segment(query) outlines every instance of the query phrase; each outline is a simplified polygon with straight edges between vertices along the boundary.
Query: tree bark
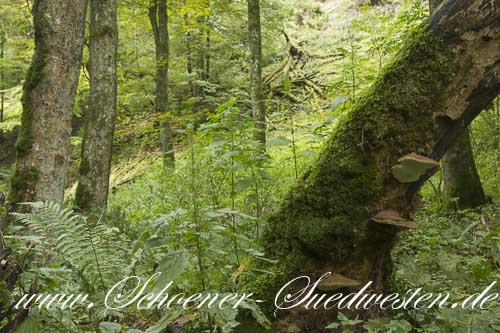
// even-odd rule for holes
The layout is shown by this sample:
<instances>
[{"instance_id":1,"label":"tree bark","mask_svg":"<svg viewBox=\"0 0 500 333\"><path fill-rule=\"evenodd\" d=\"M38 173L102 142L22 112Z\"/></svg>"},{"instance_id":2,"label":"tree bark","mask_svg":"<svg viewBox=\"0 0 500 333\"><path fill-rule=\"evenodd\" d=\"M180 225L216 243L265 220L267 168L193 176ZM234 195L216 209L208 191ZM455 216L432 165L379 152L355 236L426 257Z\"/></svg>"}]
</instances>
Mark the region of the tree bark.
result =
<instances>
[{"instance_id":1,"label":"tree bark","mask_svg":"<svg viewBox=\"0 0 500 333\"><path fill-rule=\"evenodd\" d=\"M211 61L211 31L209 25L209 18L207 18L207 24L208 26L206 32L206 43L205 48L206 48L205 52L206 52L205 58L204 71L204 80L206 81L210 81Z\"/></svg>"},{"instance_id":2,"label":"tree bark","mask_svg":"<svg viewBox=\"0 0 500 333\"><path fill-rule=\"evenodd\" d=\"M4 108L5 86L4 79L5 81L4 73L4 69L3 64L0 70L0 91L1 89L0 96L0 122L1 124L4 120ZM6 41L6 38L4 30L0 31L0 60L3 61L4 59L4 49ZM0 137L2 136L2 132L0 129Z\"/></svg>"},{"instance_id":3,"label":"tree bark","mask_svg":"<svg viewBox=\"0 0 500 333\"><path fill-rule=\"evenodd\" d=\"M192 40L190 31L185 34L186 46L186 70L188 77L189 85L190 87L191 97L193 97L197 96L195 85L193 82L193 61L191 43Z\"/></svg>"},{"instance_id":4,"label":"tree bark","mask_svg":"<svg viewBox=\"0 0 500 333\"><path fill-rule=\"evenodd\" d=\"M429 7L431 15L437 10L439 6L443 1L444 0L429 0Z\"/></svg>"},{"instance_id":5,"label":"tree bark","mask_svg":"<svg viewBox=\"0 0 500 333\"><path fill-rule=\"evenodd\" d=\"M117 0L90 0L90 55L88 64L90 79L90 103L91 107L85 115L86 124L83 139L80 168L79 181L75 198L76 204L83 213L99 212L106 208L108 198L113 138L117 108L117 57L118 37L117 14Z\"/></svg>"},{"instance_id":6,"label":"tree bark","mask_svg":"<svg viewBox=\"0 0 500 333\"><path fill-rule=\"evenodd\" d=\"M449 200L448 205L452 208L464 209L477 207L485 203L486 199L474 159L469 133L469 128L460 133L457 137L442 159L444 194Z\"/></svg>"},{"instance_id":7,"label":"tree bark","mask_svg":"<svg viewBox=\"0 0 500 333\"><path fill-rule=\"evenodd\" d=\"M14 203L37 201L54 201L62 204L66 185L67 170L71 151L70 137L71 133L71 120L79 77L82 58L87 0L54 0L48 1L36 0L33 5L33 13L35 36L35 52L24 84L22 101L23 109L21 127L17 144L17 156L16 171L13 179L10 201Z\"/></svg>"},{"instance_id":8,"label":"tree bark","mask_svg":"<svg viewBox=\"0 0 500 333\"><path fill-rule=\"evenodd\" d=\"M285 283L298 276L308 275L314 280L329 271L363 283L373 281L373 289L384 292L391 270L390 252L396 240L399 227L378 223L376 217L387 211L394 212L410 227L410 215L415 206L414 195L425 180L435 172L434 168L414 174L415 178L404 184L394 176L402 158L412 153L439 160L457 136L500 92L500 5L488 0L449 0L444 3L427 24L418 29L408 40L391 64L378 79L339 121L318 159L290 192L278 212L270 218L264 240L267 257L278 259L278 265L264 268L275 271L274 277L265 276L252 282L251 290L262 290L261 299L273 300L276 293ZM327 332L324 328L335 316L334 310L307 310L299 307L287 312L278 312L279 318L274 322L273 332ZM347 315L360 315L361 319L370 317L370 312L351 313L346 310Z\"/></svg>"},{"instance_id":9,"label":"tree bark","mask_svg":"<svg viewBox=\"0 0 500 333\"><path fill-rule=\"evenodd\" d=\"M261 32L260 9L260 0L248 0L248 29L249 47L251 56L250 63L250 86L255 134L254 136L259 145L259 152L265 152L266 146L266 115L262 84L262 41Z\"/></svg>"},{"instance_id":10,"label":"tree bark","mask_svg":"<svg viewBox=\"0 0 500 333\"><path fill-rule=\"evenodd\" d=\"M168 81L169 59L169 38L168 23L167 0L154 0L154 4L149 9L149 16L154 36L156 52L156 90L155 111L162 115L162 121L161 146L162 148L164 167L173 167L175 162L173 141L172 132L170 124L170 117L168 114Z\"/></svg>"},{"instance_id":11,"label":"tree bark","mask_svg":"<svg viewBox=\"0 0 500 333\"><path fill-rule=\"evenodd\" d=\"M454 142L449 148L442 160L442 166L444 181L443 183L444 195L447 199L447 205L451 208L457 208L461 209L478 207L486 202L486 198L476 166L468 129L458 135ZM430 13L433 14L443 1L441 0L429 0ZM457 199L456 203L453 199Z\"/></svg>"}]
</instances>

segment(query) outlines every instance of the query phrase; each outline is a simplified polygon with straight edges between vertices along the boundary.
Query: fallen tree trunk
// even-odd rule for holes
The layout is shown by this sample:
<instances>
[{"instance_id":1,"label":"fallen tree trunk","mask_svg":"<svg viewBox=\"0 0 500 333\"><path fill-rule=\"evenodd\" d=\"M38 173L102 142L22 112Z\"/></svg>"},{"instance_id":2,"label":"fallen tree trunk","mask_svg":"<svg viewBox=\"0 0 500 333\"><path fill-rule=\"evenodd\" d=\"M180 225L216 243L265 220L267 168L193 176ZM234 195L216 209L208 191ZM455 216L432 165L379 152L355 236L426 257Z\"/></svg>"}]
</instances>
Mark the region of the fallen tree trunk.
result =
<instances>
[{"instance_id":1,"label":"fallen tree trunk","mask_svg":"<svg viewBox=\"0 0 500 333\"><path fill-rule=\"evenodd\" d=\"M303 274L317 279L326 272L332 272L362 285L368 281L374 281L373 287L379 292L384 292L391 267L390 252L405 221L412 226L410 215L415 206L413 197L423 183L436 169L434 160L439 160L456 137L493 99L500 92L500 5L494 0L449 0L442 5L427 24L414 33L385 72L373 85L339 121L318 160L309 169L288 196L281 208L271 219L264 239L267 256L278 260L278 264L272 268L276 274L271 279L267 276L254 282L253 289L262 291L260 296L271 301L284 283ZM325 326L337 318L334 312L295 308L287 312L281 312L273 327L273 332L323 332ZM365 318L372 314L357 313Z\"/></svg>"}]
</instances>

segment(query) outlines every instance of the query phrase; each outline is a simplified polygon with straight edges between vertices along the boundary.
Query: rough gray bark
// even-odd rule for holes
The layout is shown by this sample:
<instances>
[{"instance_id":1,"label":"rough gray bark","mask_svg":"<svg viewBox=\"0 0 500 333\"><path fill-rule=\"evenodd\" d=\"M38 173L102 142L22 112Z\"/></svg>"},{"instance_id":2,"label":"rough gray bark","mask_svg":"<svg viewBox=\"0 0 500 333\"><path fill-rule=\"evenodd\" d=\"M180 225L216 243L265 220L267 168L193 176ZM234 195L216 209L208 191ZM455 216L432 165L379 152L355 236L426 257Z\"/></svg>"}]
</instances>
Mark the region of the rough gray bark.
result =
<instances>
[{"instance_id":1,"label":"rough gray bark","mask_svg":"<svg viewBox=\"0 0 500 333\"><path fill-rule=\"evenodd\" d=\"M152 5L149 9L149 16L154 36L156 52L156 92L155 109L157 113L165 114L162 121L161 143L163 155L164 166L169 167L173 167L175 162L173 140L168 111L168 80L169 58L169 40L168 23L167 0L154 0Z\"/></svg>"},{"instance_id":2,"label":"rough gray bark","mask_svg":"<svg viewBox=\"0 0 500 333\"><path fill-rule=\"evenodd\" d=\"M252 105L254 126L255 130L255 139L259 144L259 151L264 152L266 148L266 115L262 84L262 42L261 31L260 8L260 0L248 0L248 29L249 47L251 56L250 63L250 85Z\"/></svg>"},{"instance_id":3,"label":"rough gray bark","mask_svg":"<svg viewBox=\"0 0 500 333\"><path fill-rule=\"evenodd\" d=\"M301 275L309 275L313 280L330 271L362 283L373 281L373 289L384 292L391 269L390 252L397 238L396 233L407 220L408 227L414 226L410 216L414 208L413 196L425 180L436 171L432 168L417 175L415 182L403 183L394 178L393 171L401 158L412 153L439 160L457 136L500 92L500 3L488 0L447 0L430 20L430 24L422 27L410 38L395 59L374 84L339 121L316 163L312 165L293 189L277 213L271 217L264 239L267 257L277 259L277 266L264 268L274 270L275 276L267 276L252 282L254 290L260 289L262 299L274 299L277 290L286 282ZM323 329L335 316L334 310L314 311L297 308L288 312L281 312L273 327L273 332L327 332ZM348 316L370 317L370 312L351 313L347 311ZM379 216L395 216L393 225L388 224Z\"/></svg>"},{"instance_id":4,"label":"rough gray bark","mask_svg":"<svg viewBox=\"0 0 500 333\"><path fill-rule=\"evenodd\" d=\"M23 107L22 120L17 146L17 156L16 171L12 183L11 202L16 203L32 201L54 201L62 204L66 185L67 171L71 149L70 137L71 133L71 119L79 77L82 58L87 0L54 0L48 1L36 0L33 5L33 15L35 35L35 52L24 84L22 102Z\"/></svg>"},{"instance_id":5,"label":"rough gray bark","mask_svg":"<svg viewBox=\"0 0 500 333\"><path fill-rule=\"evenodd\" d=\"M444 194L450 208L459 208L461 209L478 207L486 202L486 198L476 166L468 129L458 135L454 142L449 148L442 160L442 167L444 180L443 185ZM443 1L441 0L429 0L430 12L432 15ZM457 199L456 203L453 199Z\"/></svg>"},{"instance_id":6,"label":"rough gray bark","mask_svg":"<svg viewBox=\"0 0 500 333\"><path fill-rule=\"evenodd\" d=\"M106 208L109 189L109 182L112 154L113 137L117 110L117 57L118 37L117 14L117 0L90 0L90 54L88 67L90 78L90 107L85 115L85 129L83 139L78 186L76 192L75 203L83 213L99 212Z\"/></svg>"},{"instance_id":7,"label":"rough gray bark","mask_svg":"<svg viewBox=\"0 0 500 333\"><path fill-rule=\"evenodd\" d=\"M478 207L486 202L486 199L478 172L475 163L468 129L466 129L460 134L459 134L451 146L447 151L442 160L444 195L450 200L449 204L451 208L457 208L461 209Z\"/></svg>"}]
</instances>

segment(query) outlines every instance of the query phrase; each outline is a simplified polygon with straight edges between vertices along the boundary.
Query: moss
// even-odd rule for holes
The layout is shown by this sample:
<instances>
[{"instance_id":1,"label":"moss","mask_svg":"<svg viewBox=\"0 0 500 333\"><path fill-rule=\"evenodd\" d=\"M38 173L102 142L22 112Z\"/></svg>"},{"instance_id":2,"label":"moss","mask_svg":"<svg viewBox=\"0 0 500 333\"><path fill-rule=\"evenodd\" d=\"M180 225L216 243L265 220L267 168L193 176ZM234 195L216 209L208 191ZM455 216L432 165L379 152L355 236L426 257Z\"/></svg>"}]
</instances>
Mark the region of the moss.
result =
<instances>
[{"instance_id":1,"label":"moss","mask_svg":"<svg viewBox=\"0 0 500 333\"><path fill-rule=\"evenodd\" d=\"M80 175L85 175L89 174L91 170L90 168L90 164L88 160L89 159L84 158L82 153L82 155L79 172Z\"/></svg>"},{"instance_id":2,"label":"moss","mask_svg":"<svg viewBox=\"0 0 500 333\"><path fill-rule=\"evenodd\" d=\"M32 63L28 71L26 79L23 88L22 104L23 110L20 130L16 146L18 156L23 156L31 151L33 143L33 133L34 111L35 113L32 97L32 92L40 83L44 76L44 70L46 63L47 52L43 51L43 47L37 47Z\"/></svg>"},{"instance_id":3,"label":"moss","mask_svg":"<svg viewBox=\"0 0 500 333\"><path fill-rule=\"evenodd\" d=\"M11 185L10 202L17 203L31 201L35 201L35 192L25 193L27 189L35 189L37 183L39 179L39 174L37 169L33 168L29 168L29 169L17 172L15 174L11 181Z\"/></svg>"},{"instance_id":4,"label":"moss","mask_svg":"<svg viewBox=\"0 0 500 333\"><path fill-rule=\"evenodd\" d=\"M382 75L339 121L316 163L311 166L299 183L291 191L277 214L271 217L264 238L266 255L279 261L277 265L263 267L276 273L272 279L264 277L253 282L254 288L260 288L263 297L270 297L279 289L281 284L301 273L313 274L326 267L340 269L342 265L360 265L351 269L353 273L366 270L366 260L376 258L374 241L384 244L392 244L396 233L387 232L388 229L367 227L367 220L390 185L400 191L402 185L394 183L390 175L390 168L400 157L412 152L426 155L430 153L428 145L434 141L432 113L442 108L441 101L445 88L456 70L456 58L446 41L428 31L424 25L416 31ZM405 205L403 196L391 199L391 204Z\"/></svg>"},{"instance_id":5,"label":"moss","mask_svg":"<svg viewBox=\"0 0 500 333\"><path fill-rule=\"evenodd\" d=\"M345 216L339 216L341 217L327 218L312 218L299 225L298 230L298 238L305 248L316 255L320 256L331 251L332 247L332 243L345 243L351 241L354 237L352 226L353 223L349 217Z\"/></svg>"},{"instance_id":6,"label":"moss","mask_svg":"<svg viewBox=\"0 0 500 333\"><path fill-rule=\"evenodd\" d=\"M92 191L88 187L81 184L79 184L75 195L75 204L78 209L82 212L88 213L89 206L91 206L92 202L93 195Z\"/></svg>"},{"instance_id":7,"label":"moss","mask_svg":"<svg viewBox=\"0 0 500 333\"><path fill-rule=\"evenodd\" d=\"M11 304L12 300L11 293L9 290L5 281L0 281L0 308L3 309L7 309Z\"/></svg>"},{"instance_id":8,"label":"moss","mask_svg":"<svg viewBox=\"0 0 500 333\"><path fill-rule=\"evenodd\" d=\"M36 184L39 178L38 170L28 165L31 164L26 160L33 149L34 137L33 128L35 120L34 113L36 112L34 102L34 90L41 85L45 75L45 70L47 63L49 46L42 33L43 29L50 26L50 22L46 22L45 15L34 15L35 35L35 52L23 86L22 105L23 109L20 127L16 144L17 160L24 164L16 168L17 170L11 182L10 202L16 203L34 200ZM38 4L33 7L34 14L38 9ZM31 193L25 193L27 189L31 189ZM35 96L38 98L43 98L43 96Z\"/></svg>"}]
</instances>

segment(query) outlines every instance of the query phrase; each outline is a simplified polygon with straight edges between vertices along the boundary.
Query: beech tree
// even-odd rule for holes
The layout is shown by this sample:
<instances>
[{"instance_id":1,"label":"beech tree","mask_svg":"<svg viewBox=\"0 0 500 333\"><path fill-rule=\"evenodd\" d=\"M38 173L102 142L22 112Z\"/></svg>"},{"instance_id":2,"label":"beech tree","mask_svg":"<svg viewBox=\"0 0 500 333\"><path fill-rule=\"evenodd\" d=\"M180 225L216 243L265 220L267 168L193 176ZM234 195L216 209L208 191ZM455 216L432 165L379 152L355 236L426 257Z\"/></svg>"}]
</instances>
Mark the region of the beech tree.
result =
<instances>
[{"instance_id":1,"label":"beech tree","mask_svg":"<svg viewBox=\"0 0 500 333\"><path fill-rule=\"evenodd\" d=\"M9 200L13 203L40 201L48 201L63 202L67 171L71 149L70 137L71 133L71 120L82 60L87 0L56 0L46 1L36 0L32 5L35 42L35 50L30 68L24 83L22 102L23 109L21 126L17 143L17 155L16 168Z\"/></svg>"},{"instance_id":2,"label":"beech tree","mask_svg":"<svg viewBox=\"0 0 500 333\"><path fill-rule=\"evenodd\" d=\"M154 37L156 52L156 79L155 77L156 90L155 109L157 113L163 114L161 141L164 165L166 166L173 167L175 162L173 140L169 117L167 113L168 109L168 81L169 59L169 40L168 21L167 0L154 0L152 4L149 8L149 17Z\"/></svg>"},{"instance_id":3,"label":"beech tree","mask_svg":"<svg viewBox=\"0 0 500 333\"><path fill-rule=\"evenodd\" d=\"M5 78L3 64L0 68L0 123L3 122L4 114L5 85L4 82ZM4 49L6 41L6 38L5 33L2 28L2 30L0 30L0 62L3 62L4 58ZM2 135L2 131L0 131L0 139Z\"/></svg>"},{"instance_id":4,"label":"beech tree","mask_svg":"<svg viewBox=\"0 0 500 333\"><path fill-rule=\"evenodd\" d=\"M118 43L117 0L90 0L90 54L88 67L90 78L90 106L85 116L86 124L83 139L78 185L75 198L76 204L83 212L95 211L105 209L108 197L113 138L117 108L117 64L116 60Z\"/></svg>"},{"instance_id":5,"label":"beech tree","mask_svg":"<svg viewBox=\"0 0 500 333\"><path fill-rule=\"evenodd\" d=\"M266 276L254 282L254 288L262 291L262 299L274 299L274 295L285 283L298 276L308 275L314 280L329 271L337 276L321 283L319 288L325 291L373 281L372 288L380 292L387 290L387 281L391 271L390 251L397 239L398 231L415 227L411 214L416 204L413 198L418 189L437 169L438 163L454 140L466 127L500 92L500 5L488 0L448 0L441 5L430 21L412 34L393 61L379 78L338 122L316 163L309 168L298 183L290 192L278 212L270 218L264 240L267 255L278 260L273 278ZM324 328L335 317L330 310L311 311L298 307L288 312L281 312L273 327L273 332L327 332ZM370 313L358 313L365 319Z\"/></svg>"},{"instance_id":6,"label":"beech tree","mask_svg":"<svg viewBox=\"0 0 500 333\"><path fill-rule=\"evenodd\" d=\"M265 105L263 97L262 76L262 41L261 32L260 9L260 0L248 0L248 40L251 57L250 62L250 85L252 105L254 126L255 130L255 139L260 145L260 152L265 151L266 143L266 116Z\"/></svg>"}]
</instances>

